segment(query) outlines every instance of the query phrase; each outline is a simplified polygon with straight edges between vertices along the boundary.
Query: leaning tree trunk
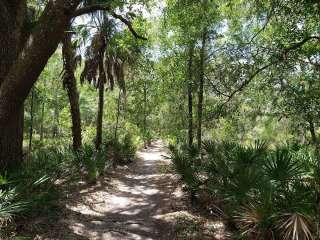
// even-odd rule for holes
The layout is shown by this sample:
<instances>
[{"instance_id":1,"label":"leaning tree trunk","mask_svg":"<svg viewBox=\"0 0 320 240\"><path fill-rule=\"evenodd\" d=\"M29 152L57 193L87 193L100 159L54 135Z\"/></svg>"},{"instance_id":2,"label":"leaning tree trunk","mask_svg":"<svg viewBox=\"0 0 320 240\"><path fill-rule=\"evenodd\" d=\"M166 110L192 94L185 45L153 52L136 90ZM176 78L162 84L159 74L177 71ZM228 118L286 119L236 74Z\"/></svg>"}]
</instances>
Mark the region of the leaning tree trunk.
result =
<instances>
[{"instance_id":1,"label":"leaning tree trunk","mask_svg":"<svg viewBox=\"0 0 320 240\"><path fill-rule=\"evenodd\" d=\"M193 54L194 46L190 46L189 49L188 69L188 74L187 78L188 84L188 143L189 147L191 147L193 143L193 104L192 85L192 72Z\"/></svg>"},{"instance_id":2,"label":"leaning tree trunk","mask_svg":"<svg viewBox=\"0 0 320 240\"><path fill-rule=\"evenodd\" d=\"M202 38L202 46L200 52L200 72L199 81L198 100L198 121L197 136L197 140L198 148L201 148L202 136L202 125L203 105L204 85L204 78L205 58L205 51L207 34L207 30L206 29L203 31Z\"/></svg>"},{"instance_id":3,"label":"leaning tree trunk","mask_svg":"<svg viewBox=\"0 0 320 240\"><path fill-rule=\"evenodd\" d=\"M76 79L74 74L75 64L75 54L73 49L71 36L71 32L66 32L63 41L63 46L62 50L64 63L64 71L63 84L65 89L67 90L70 106L72 125L73 149L76 151L80 149L82 144L81 127L81 120L79 102L79 92L78 94Z\"/></svg>"},{"instance_id":4,"label":"leaning tree trunk","mask_svg":"<svg viewBox=\"0 0 320 240\"><path fill-rule=\"evenodd\" d=\"M63 0L50 1L44 10L35 27L30 34L26 33L27 14L26 7L26 0L0 0L0 39L1 43L0 56L0 159L0 172L4 171L10 166L20 162L22 158L23 122L23 104L31 89L41 73L51 55L54 53L71 18L80 2L80 0L67 1Z\"/></svg>"},{"instance_id":5,"label":"leaning tree trunk","mask_svg":"<svg viewBox=\"0 0 320 240\"><path fill-rule=\"evenodd\" d=\"M106 77L103 60L104 48L100 51L99 64L99 78L98 82L99 86L99 92L98 109L97 120L96 139L96 149L99 150L101 149L102 139L102 125L103 119L104 99L104 90L105 92L104 86L106 81Z\"/></svg>"}]
</instances>

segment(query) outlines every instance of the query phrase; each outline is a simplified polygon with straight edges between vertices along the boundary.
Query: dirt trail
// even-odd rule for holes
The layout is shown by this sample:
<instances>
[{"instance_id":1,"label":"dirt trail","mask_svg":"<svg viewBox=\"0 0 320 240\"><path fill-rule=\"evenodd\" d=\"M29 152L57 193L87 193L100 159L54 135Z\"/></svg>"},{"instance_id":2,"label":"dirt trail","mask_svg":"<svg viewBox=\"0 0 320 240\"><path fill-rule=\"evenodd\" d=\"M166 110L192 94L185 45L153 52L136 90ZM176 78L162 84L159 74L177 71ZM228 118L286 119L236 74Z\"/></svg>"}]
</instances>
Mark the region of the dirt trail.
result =
<instances>
[{"instance_id":1,"label":"dirt trail","mask_svg":"<svg viewBox=\"0 0 320 240\"><path fill-rule=\"evenodd\" d=\"M192 212L187 199L181 188L181 184L177 176L162 169L167 169L170 162L164 157L167 153L161 141L156 141L147 149L138 151L137 155L139 159L136 163L128 167L119 167L110 174L100 178L97 184L89 186L83 182L74 189L70 190L69 196L61 203L63 209L58 220L41 220L37 223L32 222L30 228L39 233L35 239L40 240L136 240L144 240L205 239L225 239L224 226L220 221L209 221ZM177 236L177 226L183 227L180 231L187 235Z\"/></svg>"},{"instance_id":2,"label":"dirt trail","mask_svg":"<svg viewBox=\"0 0 320 240\"><path fill-rule=\"evenodd\" d=\"M183 208L183 195L178 183L178 178L171 174L160 173L161 168L170 163L163 157L166 153L162 143L160 142L155 142L147 149L138 151L137 155L139 159L135 165L123 168L119 168L107 178L103 179L95 186L88 188L79 191L78 196L73 196L74 202L68 203L67 208L70 212L66 214L66 219L63 220L65 225L69 227L64 233L69 232L73 234L63 234L63 239L93 239L106 240L131 239L138 240L143 239L147 240L156 239L173 239L172 232L172 225L168 222L162 220L162 216Z\"/></svg>"}]
</instances>

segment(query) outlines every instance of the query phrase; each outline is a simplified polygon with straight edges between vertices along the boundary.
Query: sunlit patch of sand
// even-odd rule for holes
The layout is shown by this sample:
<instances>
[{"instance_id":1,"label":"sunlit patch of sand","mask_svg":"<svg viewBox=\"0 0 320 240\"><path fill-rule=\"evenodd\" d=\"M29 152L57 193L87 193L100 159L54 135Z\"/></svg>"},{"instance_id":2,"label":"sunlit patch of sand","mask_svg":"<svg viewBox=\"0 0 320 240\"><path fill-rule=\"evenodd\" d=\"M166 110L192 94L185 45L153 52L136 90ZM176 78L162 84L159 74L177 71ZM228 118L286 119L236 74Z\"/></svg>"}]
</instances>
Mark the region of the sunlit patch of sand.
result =
<instances>
[{"instance_id":1,"label":"sunlit patch of sand","mask_svg":"<svg viewBox=\"0 0 320 240\"><path fill-rule=\"evenodd\" d=\"M188 211L188 207L186 203L186 194L182 190L178 176L169 172L163 173L160 172L160 166L169 166L170 162L163 156L167 154L161 142L156 142L149 148L140 150L137 154L139 158L136 164L126 167L118 167L112 174L100 179L96 185L88 186L82 183L78 190L73 192L65 205L65 210L64 217L57 223L57 227L62 230L54 234L59 237L51 238L38 238L42 239L95 240L150 240L161 239L165 240L178 239L175 234L178 226L186 227L186 230L182 228L180 230L191 234L198 234L196 230L189 231L192 226L200 227L201 234L212 237L208 239L226 239L225 228L223 222L219 221L208 221L199 216L195 216ZM205 240L206 238L186 238L189 239Z\"/></svg>"},{"instance_id":2,"label":"sunlit patch of sand","mask_svg":"<svg viewBox=\"0 0 320 240\"><path fill-rule=\"evenodd\" d=\"M184 239L186 238L192 240L197 240L201 236L202 240L208 239L221 240L230 239L230 234L226 230L225 223L221 220L211 220L204 218L200 216L197 216L187 211L179 211L170 213L154 216L155 218L160 219L170 224L176 228L175 230L177 239Z\"/></svg>"}]
</instances>

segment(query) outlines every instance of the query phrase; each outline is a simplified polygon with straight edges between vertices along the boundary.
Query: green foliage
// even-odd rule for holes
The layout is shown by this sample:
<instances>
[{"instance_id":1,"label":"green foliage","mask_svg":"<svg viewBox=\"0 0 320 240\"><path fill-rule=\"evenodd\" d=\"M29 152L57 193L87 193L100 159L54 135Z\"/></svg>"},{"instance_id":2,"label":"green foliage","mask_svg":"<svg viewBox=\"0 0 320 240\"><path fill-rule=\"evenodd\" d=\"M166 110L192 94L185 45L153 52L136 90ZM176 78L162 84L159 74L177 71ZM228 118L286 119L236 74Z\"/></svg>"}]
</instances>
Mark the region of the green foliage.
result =
<instances>
[{"instance_id":1,"label":"green foliage","mask_svg":"<svg viewBox=\"0 0 320 240\"><path fill-rule=\"evenodd\" d=\"M0 187L0 227L5 231L7 230L4 227L15 217L27 216L28 217L35 217L41 215L52 215L56 214L57 207L56 202L62 196L58 181L68 181L77 171L73 166L74 156L71 150L66 147L61 147L58 146L39 149L33 152L18 169L13 169L7 172L6 176L1 176Z\"/></svg>"},{"instance_id":2,"label":"green foliage","mask_svg":"<svg viewBox=\"0 0 320 240\"><path fill-rule=\"evenodd\" d=\"M193 191L198 184L198 180L196 176L197 174L197 169L198 171L197 165L199 162L198 154L199 152L196 146L189 147L186 145L182 145L181 147L177 148L173 145L168 146L170 150L170 154L169 158L173 161L175 171L180 174L183 180L186 184L189 190Z\"/></svg>"},{"instance_id":3,"label":"green foliage","mask_svg":"<svg viewBox=\"0 0 320 240\"><path fill-rule=\"evenodd\" d=\"M136 147L132 140L132 137L128 134L126 134L123 138L115 140L113 139L106 142L105 146L107 153L108 157L112 160L114 165L118 164L123 165L125 165L133 162L135 157L136 149Z\"/></svg>"},{"instance_id":4,"label":"green foliage","mask_svg":"<svg viewBox=\"0 0 320 240\"><path fill-rule=\"evenodd\" d=\"M19 213L23 212L28 205L26 202L18 201L18 196L17 189L15 188L7 189L1 189L0 192L0 227L5 226L8 222L12 220L12 217ZM3 185L1 185L1 188L3 188Z\"/></svg>"},{"instance_id":5,"label":"green foliage","mask_svg":"<svg viewBox=\"0 0 320 240\"><path fill-rule=\"evenodd\" d=\"M317 179L309 176L315 169L306 169L304 161L307 157L297 147L285 146L271 151L264 142L256 142L254 146L243 146L238 144L225 142L221 143L210 141L204 141L201 155L184 147L176 147L170 146L171 153L170 157L177 172L188 186L192 186L193 191L205 190L216 199L221 199L225 212L235 223L241 234L256 239L272 239L278 236L282 239L312 239L315 233L318 213L317 206L317 191L313 187Z\"/></svg>"},{"instance_id":6,"label":"green foliage","mask_svg":"<svg viewBox=\"0 0 320 240\"><path fill-rule=\"evenodd\" d=\"M96 152L96 151L93 145L89 145L85 144L77 153L76 151L76 163L81 170L85 171L87 176L88 182L93 183L95 182L98 176L97 162L95 158Z\"/></svg>"},{"instance_id":7,"label":"green foliage","mask_svg":"<svg viewBox=\"0 0 320 240\"><path fill-rule=\"evenodd\" d=\"M275 237L283 239L311 239L316 224L320 230L320 207L314 201L320 199L319 120L320 89L319 72L319 2L311 0L300 1L212 0L167 0L163 1L133 0L125 1L87 0L82 2L83 6L94 4L106 4L129 21L137 32L148 37L148 41L141 41L134 38L129 30L119 25L121 21L115 21L98 11L81 21L74 21L72 27L75 31L73 38L77 53L92 61L84 70L82 66L75 72L77 79L83 70L94 76L91 80L96 80L98 63L87 54L98 56L95 34L102 29L108 34L105 63L108 67L107 91L118 85L117 92L106 91L103 125L104 132L109 133L102 148L99 152L93 147L96 131L96 92L93 86L79 86L83 148L75 154L66 146L71 144L71 130L72 125L66 92L59 81L62 65L60 49L54 53L33 89L35 97L28 96L24 109L25 143L32 125L33 137L33 151L21 168L1 179L0 215L8 221L14 215L42 206L59 196L55 183L59 180L84 174L89 182L94 182L113 164L127 164L133 161L137 144L150 142L157 135L178 146L170 146L172 160L176 172L180 174L187 187L193 193L203 191L220 200L228 216L233 219L243 235L258 239L271 239ZM195 110L198 102L201 37L205 29L207 33L207 43L204 49L204 95L202 129L203 137L215 139L220 141L203 141L201 152L196 146L188 147L184 142L188 139L189 109L193 107L191 118L194 132L198 114ZM36 23L46 4L43 0L28 0L32 26ZM189 48L194 46L191 78L187 77L188 70ZM152 9L150 19L142 19L148 6ZM81 51L90 45L94 46L85 55ZM190 90L193 98L189 107L188 94ZM108 21L104 26L96 27L102 21ZM62 141L65 147L57 147ZM258 137L264 142L255 142ZM291 142L286 147L283 142Z\"/></svg>"},{"instance_id":8,"label":"green foliage","mask_svg":"<svg viewBox=\"0 0 320 240\"><path fill-rule=\"evenodd\" d=\"M99 175L103 175L108 168L110 168L113 161L117 164L127 164L133 161L136 150L136 146L129 135L124 135L115 145L111 145L110 142L106 143L102 149L97 152L93 145L85 144L79 151L75 152L66 146L44 147L34 151L23 164L16 170L11 171L7 173L6 177L0 176L0 225L4 228L15 216L22 216L35 217L39 215L55 214L57 209L56 203L58 199L62 197L62 193L60 183L64 184L73 181L82 175L85 175L89 183L94 183ZM109 158L111 151L113 158Z\"/></svg>"},{"instance_id":9,"label":"green foliage","mask_svg":"<svg viewBox=\"0 0 320 240\"><path fill-rule=\"evenodd\" d=\"M29 215L48 214L55 210L55 201L61 196L59 188L56 182L59 179L66 179L76 172L72 164L74 157L72 151L64 147L50 147L35 151L23 164L19 169L11 171L7 175L8 180L7 189L12 189L16 193L15 197L15 201L19 202L21 201L27 203L23 213Z\"/></svg>"}]
</instances>

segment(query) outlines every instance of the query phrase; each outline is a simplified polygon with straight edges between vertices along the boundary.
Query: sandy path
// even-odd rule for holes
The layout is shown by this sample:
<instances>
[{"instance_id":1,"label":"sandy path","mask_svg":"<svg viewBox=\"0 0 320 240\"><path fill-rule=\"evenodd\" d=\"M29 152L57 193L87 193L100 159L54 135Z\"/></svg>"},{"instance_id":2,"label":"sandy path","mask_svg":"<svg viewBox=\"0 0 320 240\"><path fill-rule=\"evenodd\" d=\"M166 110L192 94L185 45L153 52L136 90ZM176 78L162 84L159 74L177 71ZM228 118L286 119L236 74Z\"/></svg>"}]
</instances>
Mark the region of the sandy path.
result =
<instances>
[{"instance_id":1,"label":"sandy path","mask_svg":"<svg viewBox=\"0 0 320 240\"><path fill-rule=\"evenodd\" d=\"M73 201L67 203L65 217L60 223L66 228L60 232L61 236L57 239L92 239L107 240L130 239L138 240L143 239L147 240L158 239L173 239L172 232L172 224L163 220L162 216L183 208L182 193L178 183L177 177L171 174L165 174L160 172L161 166L170 164L163 156L166 152L161 142L155 142L147 150L142 150L137 153L139 160L134 166L116 169L111 175L100 180L97 185L87 188L81 190L77 193L72 194Z\"/></svg>"},{"instance_id":2,"label":"sandy path","mask_svg":"<svg viewBox=\"0 0 320 240\"><path fill-rule=\"evenodd\" d=\"M162 170L171 163L165 159L166 150L162 143L158 141L153 143L148 149L138 151L137 155L139 159L136 163L128 167L119 167L104 177L100 177L97 184L91 186L83 182L79 182L70 189L66 189L67 197L60 202L61 210L58 216L53 218L36 219L24 225L24 232L28 235L33 235L35 240L163 240L214 240L229 239L222 221L218 219L209 219L200 215L190 206L188 198L182 190L178 176Z\"/></svg>"}]
</instances>

